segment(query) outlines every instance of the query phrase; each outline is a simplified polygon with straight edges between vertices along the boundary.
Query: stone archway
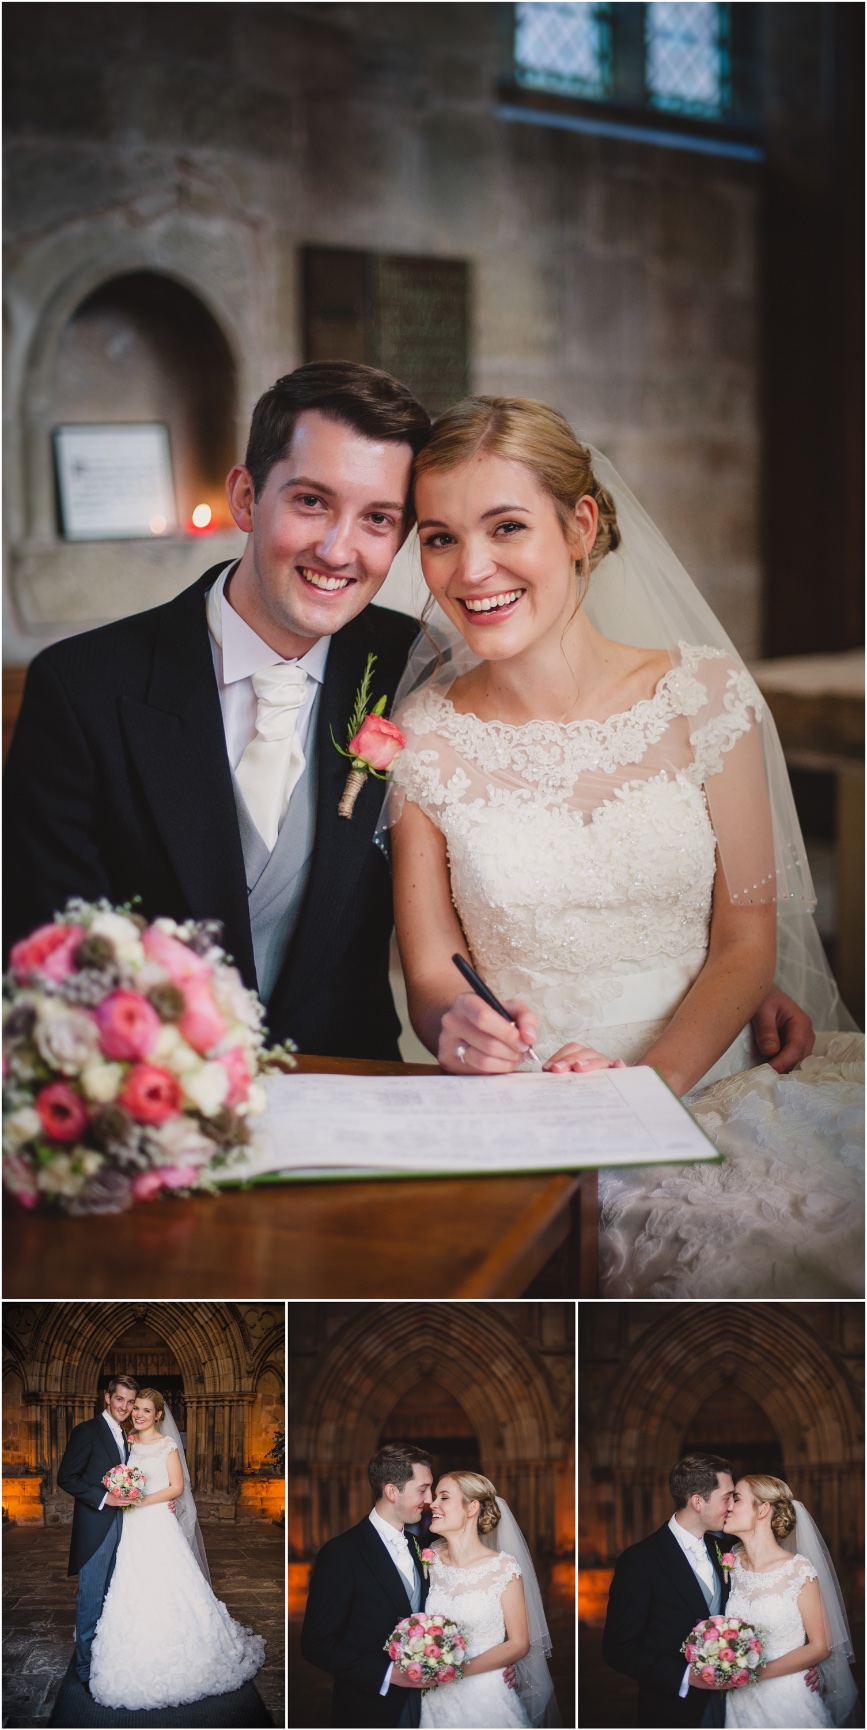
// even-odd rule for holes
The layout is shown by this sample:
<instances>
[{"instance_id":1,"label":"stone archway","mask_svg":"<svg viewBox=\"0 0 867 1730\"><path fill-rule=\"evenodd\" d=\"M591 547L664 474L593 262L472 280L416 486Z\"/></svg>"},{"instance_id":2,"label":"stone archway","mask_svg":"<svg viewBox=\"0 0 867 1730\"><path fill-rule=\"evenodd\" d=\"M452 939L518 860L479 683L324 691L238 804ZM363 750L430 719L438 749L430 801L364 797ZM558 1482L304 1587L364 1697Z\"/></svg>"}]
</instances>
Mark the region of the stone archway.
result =
<instances>
[{"instance_id":1,"label":"stone archway","mask_svg":"<svg viewBox=\"0 0 867 1730\"><path fill-rule=\"evenodd\" d=\"M303 1411L294 1420L292 1437L294 1510L289 1543L299 1560L308 1560L328 1537L363 1517L371 1505L365 1465L377 1448L389 1415L423 1378L430 1378L465 1414L479 1447L482 1467L512 1507L543 1572L563 1548L562 1532L569 1527L571 1502L570 1411L565 1419L540 1354L490 1305L400 1303L360 1307L358 1318L345 1321L330 1343L309 1386Z\"/></svg>"}]
</instances>

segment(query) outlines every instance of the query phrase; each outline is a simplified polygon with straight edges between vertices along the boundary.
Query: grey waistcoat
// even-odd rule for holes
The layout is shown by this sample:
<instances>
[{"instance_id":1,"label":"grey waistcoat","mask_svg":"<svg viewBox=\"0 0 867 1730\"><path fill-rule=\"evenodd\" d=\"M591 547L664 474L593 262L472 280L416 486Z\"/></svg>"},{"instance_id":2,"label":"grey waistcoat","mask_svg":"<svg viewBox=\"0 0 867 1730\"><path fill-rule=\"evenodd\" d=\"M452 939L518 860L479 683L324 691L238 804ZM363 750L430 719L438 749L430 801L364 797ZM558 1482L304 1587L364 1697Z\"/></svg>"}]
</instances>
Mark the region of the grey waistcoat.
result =
<instances>
[{"instance_id":1,"label":"grey waistcoat","mask_svg":"<svg viewBox=\"0 0 867 1730\"><path fill-rule=\"evenodd\" d=\"M316 780L317 756L315 746L321 685L313 702L307 739L307 760L303 773L295 787L274 848L270 854L252 819L233 773L233 788L244 856L254 953L260 997L267 1006L283 964L297 921L310 872L316 825Z\"/></svg>"}]
</instances>

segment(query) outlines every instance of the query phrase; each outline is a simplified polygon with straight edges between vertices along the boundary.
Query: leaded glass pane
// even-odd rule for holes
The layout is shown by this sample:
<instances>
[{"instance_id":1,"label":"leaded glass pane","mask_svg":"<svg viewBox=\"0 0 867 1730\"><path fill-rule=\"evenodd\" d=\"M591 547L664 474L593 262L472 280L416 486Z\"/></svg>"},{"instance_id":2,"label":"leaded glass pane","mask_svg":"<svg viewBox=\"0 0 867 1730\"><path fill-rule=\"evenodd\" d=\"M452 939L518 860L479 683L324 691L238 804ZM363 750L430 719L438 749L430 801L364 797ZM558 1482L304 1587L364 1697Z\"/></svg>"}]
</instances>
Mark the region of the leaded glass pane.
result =
<instances>
[{"instance_id":1,"label":"leaded glass pane","mask_svg":"<svg viewBox=\"0 0 867 1730\"><path fill-rule=\"evenodd\" d=\"M654 107L698 115L717 117L726 114L730 105L729 86L728 5L695 3L690 0L652 0L645 8L645 78L648 100Z\"/></svg>"},{"instance_id":2,"label":"leaded glass pane","mask_svg":"<svg viewBox=\"0 0 867 1730\"><path fill-rule=\"evenodd\" d=\"M515 71L519 82L533 87L597 97L609 96L611 87L611 4L570 3L558 4L535 0L535 3L515 5Z\"/></svg>"}]
</instances>

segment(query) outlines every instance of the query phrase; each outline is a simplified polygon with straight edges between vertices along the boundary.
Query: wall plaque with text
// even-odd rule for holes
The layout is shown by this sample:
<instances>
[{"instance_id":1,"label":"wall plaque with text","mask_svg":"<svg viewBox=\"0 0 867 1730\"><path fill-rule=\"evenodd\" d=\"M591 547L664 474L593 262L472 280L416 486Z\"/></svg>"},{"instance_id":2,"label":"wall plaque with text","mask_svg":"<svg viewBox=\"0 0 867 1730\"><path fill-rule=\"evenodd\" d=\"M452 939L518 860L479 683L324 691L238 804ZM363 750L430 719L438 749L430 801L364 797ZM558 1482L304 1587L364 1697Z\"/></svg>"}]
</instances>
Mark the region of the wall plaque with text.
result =
<instances>
[{"instance_id":1,"label":"wall plaque with text","mask_svg":"<svg viewBox=\"0 0 867 1730\"><path fill-rule=\"evenodd\" d=\"M82 424L61 426L53 430L62 532L67 540L81 540L139 538L164 535L176 529L177 521L168 430L162 423L132 424Z\"/></svg>"}]
</instances>

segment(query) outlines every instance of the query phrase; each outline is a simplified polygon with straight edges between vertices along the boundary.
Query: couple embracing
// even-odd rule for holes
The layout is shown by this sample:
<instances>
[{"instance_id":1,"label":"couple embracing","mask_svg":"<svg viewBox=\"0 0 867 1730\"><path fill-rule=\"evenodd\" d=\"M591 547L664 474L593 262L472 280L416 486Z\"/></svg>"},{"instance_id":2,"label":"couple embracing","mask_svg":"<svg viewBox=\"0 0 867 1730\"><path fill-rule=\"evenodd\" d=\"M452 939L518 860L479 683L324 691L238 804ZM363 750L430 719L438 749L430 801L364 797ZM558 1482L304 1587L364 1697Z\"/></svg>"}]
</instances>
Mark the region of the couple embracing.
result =
<instances>
[{"instance_id":1,"label":"couple embracing","mask_svg":"<svg viewBox=\"0 0 867 1730\"><path fill-rule=\"evenodd\" d=\"M378 370L338 361L309 364L279 380L255 405L245 458L227 477L229 508L247 543L239 560L215 567L169 604L51 646L33 661L7 769L7 937L13 941L75 897L139 902L146 917L217 919L247 985L259 988L274 1040L292 1037L307 1054L396 1060L399 1027L388 985L390 931L395 920L413 1026L447 1072L478 1077L520 1069L533 1045L550 1073L649 1063L699 1112L727 1162L683 1171L671 1166L601 1175L604 1295L763 1296L852 1296L863 1292L862 1214L852 1125L857 1114L854 1041L829 1032L848 1025L810 917L814 898L779 743L758 691L716 618L611 464L581 441L558 411L527 399L471 397L431 422L402 384ZM422 637L407 617L371 605L413 523L428 600ZM348 725L372 655L371 709L374 771L392 770L390 790L371 773L348 820L343 805ZM514 1018L506 1022L458 981L452 955L468 957ZM811 1017L827 1032L813 1048Z\"/></svg>"},{"instance_id":2,"label":"couple embracing","mask_svg":"<svg viewBox=\"0 0 867 1730\"><path fill-rule=\"evenodd\" d=\"M73 1428L58 1470L58 1486L74 1498L69 1574L78 1576L74 1664L81 1685L99 1705L131 1711L169 1707L240 1689L264 1664L265 1640L240 1626L213 1593L181 1438L162 1393L123 1375L109 1381L101 1414ZM136 1468L136 1500L111 1487L110 1474L129 1477L117 1468Z\"/></svg>"},{"instance_id":3,"label":"couple embracing","mask_svg":"<svg viewBox=\"0 0 867 1730\"><path fill-rule=\"evenodd\" d=\"M332 1725L362 1730L364 1726L460 1726L467 1730L560 1724L546 1657L551 1648L540 1592L527 1546L508 1506L483 1474L460 1470L440 1476L434 1489L431 1456L411 1444L390 1444L380 1449L367 1466L374 1507L359 1524L322 1546L312 1575L302 1635L304 1658L334 1676ZM466 1660L445 1666L433 1687L417 1675L419 1665L401 1666L394 1638L401 1622L419 1616L454 1623L465 1643Z\"/></svg>"},{"instance_id":4,"label":"couple embracing","mask_svg":"<svg viewBox=\"0 0 867 1730\"><path fill-rule=\"evenodd\" d=\"M638 1724L645 1727L708 1726L783 1730L848 1724L857 1696L850 1667L853 1651L844 1604L830 1555L809 1513L783 1481L767 1474L749 1474L734 1482L730 1463L712 1454L691 1454L674 1466L668 1479L676 1510L666 1525L619 1556L611 1586L603 1649L608 1665L638 1680ZM698 1647L702 1639L711 1645L703 1660ZM736 1646L745 1653L743 1666L734 1660ZM711 1626L692 1638L703 1622Z\"/></svg>"}]
</instances>

